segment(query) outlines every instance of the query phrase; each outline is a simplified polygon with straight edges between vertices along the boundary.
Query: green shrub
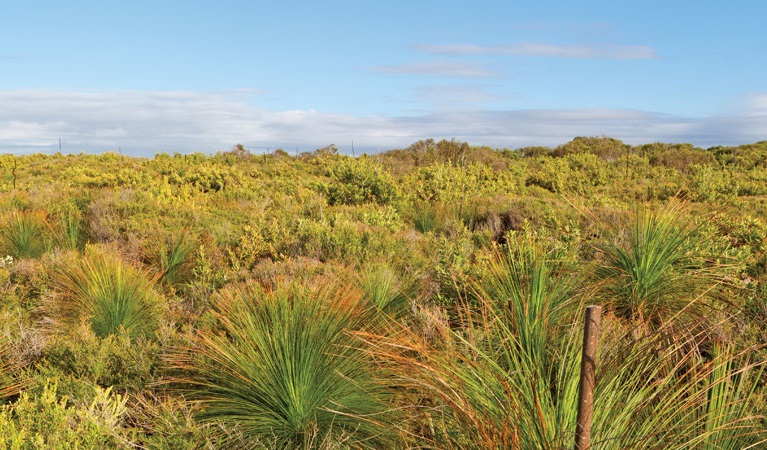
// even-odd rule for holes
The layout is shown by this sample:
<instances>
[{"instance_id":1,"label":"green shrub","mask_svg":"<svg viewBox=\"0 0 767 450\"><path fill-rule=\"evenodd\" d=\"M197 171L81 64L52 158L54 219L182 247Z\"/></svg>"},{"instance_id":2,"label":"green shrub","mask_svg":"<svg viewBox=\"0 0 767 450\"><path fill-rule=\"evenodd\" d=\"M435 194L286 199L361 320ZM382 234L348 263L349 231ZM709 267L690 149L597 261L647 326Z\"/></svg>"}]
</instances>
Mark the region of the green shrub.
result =
<instances>
[{"instance_id":1,"label":"green shrub","mask_svg":"<svg viewBox=\"0 0 767 450\"><path fill-rule=\"evenodd\" d=\"M81 383L117 388L122 392L140 392L155 383L159 375L161 348L156 341L143 338L132 338L121 328L114 333L98 338L86 324L68 333L60 335L50 341L44 353L44 366L53 373L59 373L76 384Z\"/></svg>"},{"instance_id":2,"label":"green shrub","mask_svg":"<svg viewBox=\"0 0 767 450\"><path fill-rule=\"evenodd\" d=\"M88 406L78 407L69 404L68 399L58 395L58 385L54 382L49 382L44 385L42 392L35 397L24 391L15 403L3 406L0 412L0 448L26 450L45 449L58 450L62 449L131 448L130 444L121 434L121 425L126 409L126 398L114 393L109 389L96 388L93 398Z\"/></svg>"},{"instance_id":3,"label":"green shrub","mask_svg":"<svg viewBox=\"0 0 767 450\"><path fill-rule=\"evenodd\" d=\"M323 261L339 260L351 264L362 264L371 259L396 251L390 235L380 232L375 228L349 218L346 214L337 213L321 221L299 219L295 226L295 238L301 255L319 259Z\"/></svg>"},{"instance_id":4,"label":"green shrub","mask_svg":"<svg viewBox=\"0 0 767 450\"><path fill-rule=\"evenodd\" d=\"M557 158L543 158L536 166L535 172L531 173L527 178L525 182L525 186L538 186L553 193L560 193L565 192L567 185L567 178L570 174L570 168L565 160Z\"/></svg>"},{"instance_id":5,"label":"green shrub","mask_svg":"<svg viewBox=\"0 0 767 450\"><path fill-rule=\"evenodd\" d=\"M141 427L137 430L136 443L136 448L145 448L155 450L204 449L214 448L211 439L209 427L200 426L194 419L194 411L191 405L182 397L159 395L154 392L146 392L138 396L135 407L130 411L133 420Z\"/></svg>"},{"instance_id":6,"label":"green shrub","mask_svg":"<svg viewBox=\"0 0 767 450\"><path fill-rule=\"evenodd\" d=\"M228 249L230 264L235 271L242 269L252 269L254 265L258 263L260 259L267 258L278 261L285 259L292 243L292 236L289 230L274 217L268 218L258 217L249 224L243 226L243 230L238 243L234 249Z\"/></svg>"},{"instance_id":7,"label":"green shrub","mask_svg":"<svg viewBox=\"0 0 767 450\"><path fill-rule=\"evenodd\" d=\"M334 180L329 184L325 185L320 188L327 196L329 205L339 204L356 205L373 202L381 204L388 204L397 197L397 187L391 176L372 159L365 157L358 158L344 158L334 167L330 171L330 177Z\"/></svg>"}]
</instances>

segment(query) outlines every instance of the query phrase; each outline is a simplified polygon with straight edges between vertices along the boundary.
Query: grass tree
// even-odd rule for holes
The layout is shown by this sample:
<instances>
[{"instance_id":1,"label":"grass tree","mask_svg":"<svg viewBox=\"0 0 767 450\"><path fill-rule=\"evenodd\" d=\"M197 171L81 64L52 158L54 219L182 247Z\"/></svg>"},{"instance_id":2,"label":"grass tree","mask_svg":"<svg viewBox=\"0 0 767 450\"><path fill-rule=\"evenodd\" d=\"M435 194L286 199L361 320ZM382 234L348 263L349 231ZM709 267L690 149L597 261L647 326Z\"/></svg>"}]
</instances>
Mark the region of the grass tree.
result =
<instances>
[{"instance_id":1,"label":"grass tree","mask_svg":"<svg viewBox=\"0 0 767 450\"><path fill-rule=\"evenodd\" d=\"M379 311L395 319L404 317L410 312L413 299L416 295L414 283L405 281L388 266L382 264L371 267L367 270L359 273L356 283L363 292L363 298Z\"/></svg>"},{"instance_id":2,"label":"grass tree","mask_svg":"<svg viewBox=\"0 0 767 450\"><path fill-rule=\"evenodd\" d=\"M62 208L59 214L59 229L60 227L59 243L62 248L69 250L75 250L79 251L83 249L84 245L83 236L83 221L81 213L77 208L68 205Z\"/></svg>"},{"instance_id":3,"label":"grass tree","mask_svg":"<svg viewBox=\"0 0 767 450\"><path fill-rule=\"evenodd\" d=\"M375 328L377 312L368 306L358 293L344 289L292 286L266 292L259 288L242 289L221 294L215 302L218 331L201 332L188 352L179 352L175 358L176 365L189 375L181 381L190 386L188 394L202 405L199 418L202 422L216 425L222 447L231 448L397 448L395 434L387 423L388 393L375 378L376 367L348 332L355 330Z\"/></svg>"},{"instance_id":4,"label":"grass tree","mask_svg":"<svg viewBox=\"0 0 767 450\"><path fill-rule=\"evenodd\" d=\"M760 378L764 361L753 361L757 349L753 347L738 351L731 348L721 348L706 359L684 349L691 345L680 340L663 348L658 344L668 342L662 330L636 342L631 330L618 326L621 331L608 332L600 356L594 404L594 422L592 430L592 447L605 449L620 448L643 449L730 449L757 448L767 442L762 422L765 417L759 409L766 397ZM699 338L688 336L687 340L694 341Z\"/></svg>"},{"instance_id":5,"label":"grass tree","mask_svg":"<svg viewBox=\"0 0 767 450\"><path fill-rule=\"evenodd\" d=\"M499 255L491 267L476 310L463 312L466 319L460 327L443 330L444 341L434 343L403 327L388 336L365 335L377 359L393 361L401 386L408 386L423 399L413 410L420 412L420 436L437 448L464 449L556 449L572 447L576 423L583 307L575 294L574 273L561 264L553 254L525 247ZM663 329L637 340L624 322L608 314L598 359L592 433L592 449L639 449L745 448L763 442L764 434L754 407L765 398L759 387L758 364L746 362L749 352L723 351L705 360L688 351L682 361L676 356L686 344L680 341L660 352L658 342L665 341Z\"/></svg>"},{"instance_id":6,"label":"grass tree","mask_svg":"<svg viewBox=\"0 0 767 450\"><path fill-rule=\"evenodd\" d=\"M165 285L172 286L188 282L191 277L191 257L193 252L196 248L195 243L184 234L180 234L170 245L165 245L161 248L159 253L160 259L160 271L155 278Z\"/></svg>"},{"instance_id":7,"label":"grass tree","mask_svg":"<svg viewBox=\"0 0 767 450\"><path fill-rule=\"evenodd\" d=\"M663 326L672 321L679 326L671 331L676 334L691 330L696 333L703 326L712 324L709 318L716 318L713 307L716 293L720 291L724 278L722 269L704 260L702 251L706 243L695 238L696 227L690 220L685 218L686 206L680 202L672 202L664 207L639 210L625 229L619 230L609 242L598 247L603 255L594 272L600 298L615 316L640 326L647 331L670 328Z\"/></svg>"},{"instance_id":8,"label":"grass tree","mask_svg":"<svg viewBox=\"0 0 767 450\"><path fill-rule=\"evenodd\" d=\"M82 321L87 322L98 337L103 337L115 333L122 328L130 337L147 336L157 327L160 311L160 299L147 274L123 261L119 256L103 248L91 246L86 248L84 256L73 255L55 269L53 274L54 286L57 295L51 304L54 311L54 316L63 322L74 326Z\"/></svg>"},{"instance_id":9,"label":"grass tree","mask_svg":"<svg viewBox=\"0 0 767 450\"><path fill-rule=\"evenodd\" d=\"M573 332L562 337L562 330L568 330L567 310L577 308L573 279L562 275L560 256L557 252L544 252L533 242L520 239L517 247L506 247L489 266L486 277L478 288L477 304L460 310L462 321L458 328L442 330L443 342L432 342L403 327L395 338L367 335L378 358L391 360L398 369L400 383L431 399L431 408L421 408L424 434L438 448L558 448L573 440L561 434L575 424L578 389L579 346Z\"/></svg>"},{"instance_id":10,"label":"grass tree","mask_svg":"<svg viewBox=\"0 0 767 450\"><path fill-rule=\"evenodd\" d=\"M0 230L0 240L5 253L15 258L36 258L40 256L48 250L49 245L47 233L49 229L46 212L42 211L14 211L8 218L6 223Z\"/></svg>"}]
</instances>

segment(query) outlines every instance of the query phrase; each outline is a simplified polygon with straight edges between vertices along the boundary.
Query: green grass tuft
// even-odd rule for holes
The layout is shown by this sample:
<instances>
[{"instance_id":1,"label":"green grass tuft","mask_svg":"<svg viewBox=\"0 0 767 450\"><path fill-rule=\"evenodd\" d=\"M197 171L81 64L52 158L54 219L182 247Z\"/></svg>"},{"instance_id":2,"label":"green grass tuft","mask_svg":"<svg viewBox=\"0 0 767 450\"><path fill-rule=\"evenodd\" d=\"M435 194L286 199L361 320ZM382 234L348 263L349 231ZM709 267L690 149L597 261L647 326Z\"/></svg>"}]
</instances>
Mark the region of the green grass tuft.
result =
<instances>
[{"instance_id":1,"label":"green grass tuft","mask_svg":"<svg viewBox=\"0 0 767 450\"><path fill-rule=\"evenodd\" d=\"M296 287L269 292L252 289L221 295L216 304L218 323L222 330L219 334L201 333L192 355L179 354L175 361L191 375L186 381L193 387L187 393L205 406L199 417L202 422L221 425L221 442L224 447L270 448L394 448L393 433L384 424L387 409L386 392L375 379L373 362L360 350L360 344L349 336L348 332L373 325L371 310L362 306L360 296L352 292L331 288L315 289Z\"/></svg>"},{"instance_id":2,"label":"green grass tuft","mask_svg":"<svg viewBox=\"0 0 767 450\"><path fill-rule=\"evenodd\" d=\"M157 326L159 311L159 298L146 274L132 267L117 256L95 247L87 247L84 255L70 264L56 268L54 272L54 286L61 296L56 304L62 319L73 325L83 320L89 324L96 336L103 337L115 333L121 328L131 337L145 336L151 334Z\"/></svg>"},{"instance_id":3,"label":"green grass tuft","mask_svg":"<svg viewBox=\"0 0 767 450\"><path fill-rule=\"evenodd\" d=\"M17 259L22 258L37 258L46 252L49 247L46 234L48 227L47 217L44 211L14 211L11 215L4 227L0 228L0 237L5 253Z\"/></svg>"}]
</instances>

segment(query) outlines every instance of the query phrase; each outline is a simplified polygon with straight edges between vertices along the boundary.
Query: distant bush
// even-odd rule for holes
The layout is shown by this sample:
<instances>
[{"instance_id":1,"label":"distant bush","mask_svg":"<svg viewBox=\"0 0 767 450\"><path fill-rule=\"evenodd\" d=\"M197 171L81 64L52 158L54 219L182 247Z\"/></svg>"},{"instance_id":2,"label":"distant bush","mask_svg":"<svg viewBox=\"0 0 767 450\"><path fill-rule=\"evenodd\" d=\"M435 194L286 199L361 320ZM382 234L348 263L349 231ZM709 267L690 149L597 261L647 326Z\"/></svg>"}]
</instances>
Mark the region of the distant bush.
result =
<instances>
[{"instance_id":1,"label":"distant bush","mask_svg":"<svg viewBox=\"0 0 767 450\"><path fill-rule=\"evenodd\" d=\"M320 190L326 194L330 205L338 204L357 205L372 202L383 204L387 204L397 197L397 187L391 176L370 158L363 157L359 158L342 158L339 163L329 169L329 175L332 180L330 183L320 186Z\"/></svg>"},{"instance_id":2,"label":"distant bush","mask_svg":"<svg viewBox=\"0 0 767 450\"><path fill-rule=\"evenodd\" d=\"M603 137L576 137L571 141L556 148L552 151L552 155L561 157L566 155L587 153L593 154L604 160L610 161L614 161L628 152L631 147L617 139L601 136Z\"/></svg>"}]
</instances>

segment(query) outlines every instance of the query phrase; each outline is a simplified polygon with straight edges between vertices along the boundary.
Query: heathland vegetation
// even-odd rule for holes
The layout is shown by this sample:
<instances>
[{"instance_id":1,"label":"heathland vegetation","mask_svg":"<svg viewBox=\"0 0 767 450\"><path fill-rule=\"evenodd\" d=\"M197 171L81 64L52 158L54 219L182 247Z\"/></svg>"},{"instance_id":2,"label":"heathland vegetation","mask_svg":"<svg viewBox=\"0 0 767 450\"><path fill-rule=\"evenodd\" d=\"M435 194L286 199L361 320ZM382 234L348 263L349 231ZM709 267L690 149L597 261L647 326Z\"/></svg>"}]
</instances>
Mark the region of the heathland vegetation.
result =
<instances>
[{"instance_id":1,"label":"heathland vegetation","mask_svg":"<svg viewBox=\"0 0 767 450\"><path fill-rule=\"evenodd\" d=\"M564 449L574 444L583 317L586 305L603 305L602 330L597 365L592 442L593 449L738 449L767 447L767 189L767 143L704 149L685 144L628 145L612 138L579 138L555 148L491 149L454 141L420 141L404 149L355 158L338 154L334 146L303 154L252 154L241 146L218 154L159 154L151 159L106 155L0 155L0 449L64 448L467 449Z\"/></svg>"}]
</instances>

